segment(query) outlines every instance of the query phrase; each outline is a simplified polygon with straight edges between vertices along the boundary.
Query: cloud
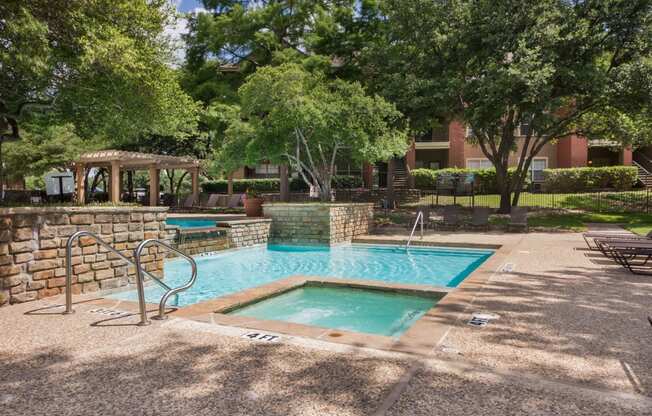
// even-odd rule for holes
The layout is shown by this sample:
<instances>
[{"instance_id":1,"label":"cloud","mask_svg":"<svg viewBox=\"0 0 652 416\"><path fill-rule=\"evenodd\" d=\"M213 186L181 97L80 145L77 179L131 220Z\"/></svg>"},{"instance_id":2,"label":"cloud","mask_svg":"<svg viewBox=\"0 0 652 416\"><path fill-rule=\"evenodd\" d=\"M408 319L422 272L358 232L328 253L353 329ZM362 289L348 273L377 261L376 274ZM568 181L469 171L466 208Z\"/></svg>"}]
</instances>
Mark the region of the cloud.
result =
<instances>
[{"instance_id":1,"label":"cloud","mask_svg":"<svg viewBox=\"0 0 652 416\"><path fill-rule=\"evenodd\" d=\"M172 65L176 67L182 65L185 59L185 53L186 45L183 39L183 35L188 33L188 20L185 16L188 14L197 14L206 12L207 10L202 7L195 7L184 12L184 8L190 5L196 5L200 3L195 1L171 0L170 1L180 13L173 24L168 25L165 29L164 33L172 43L174 52L173 61Z\"/></svg>"}]
</instances>

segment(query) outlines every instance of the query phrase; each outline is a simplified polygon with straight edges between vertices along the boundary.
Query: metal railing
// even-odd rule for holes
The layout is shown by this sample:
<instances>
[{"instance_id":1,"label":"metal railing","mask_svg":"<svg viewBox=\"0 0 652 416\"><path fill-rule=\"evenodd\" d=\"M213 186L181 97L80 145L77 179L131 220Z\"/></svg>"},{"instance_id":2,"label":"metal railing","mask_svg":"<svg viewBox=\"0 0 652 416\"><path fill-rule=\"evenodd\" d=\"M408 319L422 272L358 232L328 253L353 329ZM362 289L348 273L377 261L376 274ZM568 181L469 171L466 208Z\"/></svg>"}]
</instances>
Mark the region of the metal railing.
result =
<instances>
[{"instance_id":1,"label":"metal railing","mask_svg":"<svg viewBox=\"0 0 652 416\"><path fill-rule=\"evenodd\" d=\"M423 239L424 225L424 213L423 211L419 211L407 242L405 248L409 248L411 242L413 237L416 230L417 225L420 223L420 238Z\"/></svg>"},{"instance_id":2,"label":"metal railing","mask_svg":"<svg viewBox=\"0 0 652 416\"><path fill-rule=\"evenodd\" d=\"M134 251L134 259L132 260L104 241L100 237L93 233L88 231L78 231L68 238L66 246L66 308L63 314L70 314L74 313L72 306L72 277L73 273L72 256L73 243L77 240L84 236L91 237L98 244L114 254L127 263L135 267L136 271L136 283L139 305L139 310L141 319L138 325L149 325L146 310L144 288L144 277L147 276L166 291L159 304L159 312L158 319L165 319L165 305L168 299L173 295L177 297L177 303L179 293L191 287L195 282L197 275L197 268L194 259L177 249L159 240L146 240L140 243ZM156 245L164 247L189 261L192 269L192 275L188 282L182 286L176 288L172 288L155 276L143 269L141 263L140 259L143 249L151 245Z\"/></svg>"}]
</instances>

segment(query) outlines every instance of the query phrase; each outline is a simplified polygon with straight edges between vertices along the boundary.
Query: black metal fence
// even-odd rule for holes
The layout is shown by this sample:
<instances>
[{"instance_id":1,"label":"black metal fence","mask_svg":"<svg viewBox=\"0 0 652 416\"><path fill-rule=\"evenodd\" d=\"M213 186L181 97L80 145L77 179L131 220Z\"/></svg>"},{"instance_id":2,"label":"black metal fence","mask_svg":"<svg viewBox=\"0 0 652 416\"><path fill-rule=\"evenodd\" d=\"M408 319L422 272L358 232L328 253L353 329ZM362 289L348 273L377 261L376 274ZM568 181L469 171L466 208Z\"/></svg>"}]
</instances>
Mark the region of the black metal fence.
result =
<instances>
[{"instance_id":1,"label":"black metal fence","mask_svg":"<svg viewBox=\"0 0 652 416\"><path fill-rule=\"evenodd\" d=\"M652 213L652 195L649 189L638 189L640 190L624 191L620 192L608 190L592 192L566 193L524 192L520 194L518 205L536 208L571 209L602 213ZM421 197L419 204L433 207L449 205L458 205L466 207L483 206L497 209L500 205L500 196L495 194L471 194L467 195L443 194L433 191L421 191Z\"/></svg>"}]
</instances>

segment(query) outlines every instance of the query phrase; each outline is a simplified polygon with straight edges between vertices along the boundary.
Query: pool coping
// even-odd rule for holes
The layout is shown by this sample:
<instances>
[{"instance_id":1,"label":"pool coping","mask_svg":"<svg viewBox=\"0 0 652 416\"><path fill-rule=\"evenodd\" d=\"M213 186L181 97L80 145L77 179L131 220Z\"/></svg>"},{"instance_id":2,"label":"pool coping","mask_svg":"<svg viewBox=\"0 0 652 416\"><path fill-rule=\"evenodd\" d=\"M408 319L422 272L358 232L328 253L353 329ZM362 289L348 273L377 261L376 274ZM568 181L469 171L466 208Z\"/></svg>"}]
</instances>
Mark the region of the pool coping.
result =
<instances>
[{"instance_id":1,"label":"pool coping","mask_svg":"<svg viewBox=\"0 0 652 416\"><path fill-rule=\"evenodd\" d=\"M474 299L495 272L499 270L508 254L512 251L512 245L457 243L452 245L435 242L419 242L418 246L467 248L472 249L491 249L495 252L487 259L455 288L450 288L438 286L380 282L375 280L352 279L306 276L294 276L218 298L183 307L171 312L171 316L235 327L257 330L361 347L427 356L442 343L452 325L458 323L472 306ZM229 315L224 312L286 292L308 282L334 284L352 287L387 290L418 294L442 294L442 298L398 338L298 324L280 321L265 320ZM357 239L352 243L397 246L401 243L394 240L372 240Z\"/></svg>"},{"instance_id":2,"label":"pool coping","mask_svg":"<svg viewBox=\"0 0 652 416\"><path fill-rule=\"evenodd\" d=\"M513 243L503 245L491 245L494 253L469 275L455 288L450 288L439 286L381 282L373 280L307 276L292 276L231 294L175 309L170 310L167 314L172 317L210 323L237 328L311 339L359 347L425 356L429 355L440 346L452 326L458 324L461 319L471 318L469 311L482 288L502 266L506 258L513 248ZM367 289L386 290L406 293L444 296L398 338L280 321L255 319L241 316L228 315L224 312L283 293L306 284L329 284ZM463 244L447 245L437 242L420 242L419 246L435 247L478 248L489 249L489 244ZM120 300L118 303L129 310L138 311L137 302ZM398 246L401 242L394 240L375 240L370 244ZM107 298L95 299L94 303L107 305L116 300ZM159 305L147 303L148 309L155 308ZM368 244L357 239L354 243Z\"/></svg>"}]
</instances>

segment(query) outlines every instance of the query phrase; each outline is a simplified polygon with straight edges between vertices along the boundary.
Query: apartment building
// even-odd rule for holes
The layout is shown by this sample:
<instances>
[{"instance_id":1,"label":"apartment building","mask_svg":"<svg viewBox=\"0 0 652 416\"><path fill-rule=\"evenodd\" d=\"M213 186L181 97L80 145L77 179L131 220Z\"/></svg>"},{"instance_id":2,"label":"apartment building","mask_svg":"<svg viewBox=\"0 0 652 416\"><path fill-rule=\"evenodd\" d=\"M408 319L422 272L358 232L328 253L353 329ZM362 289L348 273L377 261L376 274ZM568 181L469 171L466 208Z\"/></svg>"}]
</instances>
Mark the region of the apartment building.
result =
<instances>
[{"instance_id":1,"label":"apartment building","mask_svg":"<svg viewBox=\"0 0 652 416\"><path fill-rule=\"evenodd\" d=\"M418 168L440 169L447 168L467 168L476 169L493 167L491 163L482 152L479 146L470 143L465 139L471 134L461 121L453 121L438 128L434 128L420 137L416 137L404 157L392 161L392 169L399 178L405 173L409 184L409 171ZM616 143L588 139L576 136L561 139L555 143L547 143L533 160L531 168L533 178L540 177L543 170L549 168L565 168L589 166L601 166L632 165L632 148L620 146ZM370 187L374 186L383 187L387 186L387 173L390 169L388 163L378 163L373 165L365 163L361 170L365 186ZM234 178L251 178L278 177L278 167L274 165L262 164L257 166L241 168L234 174ZM510 165L516 166L520 152L513 152L510 156ZM526 136L528 126L520 126L517 130L517 136ZM346 173L351 170L350 166L346 168Z\"/></svg>"}]
</instances>

